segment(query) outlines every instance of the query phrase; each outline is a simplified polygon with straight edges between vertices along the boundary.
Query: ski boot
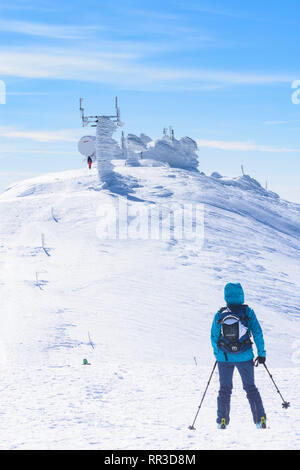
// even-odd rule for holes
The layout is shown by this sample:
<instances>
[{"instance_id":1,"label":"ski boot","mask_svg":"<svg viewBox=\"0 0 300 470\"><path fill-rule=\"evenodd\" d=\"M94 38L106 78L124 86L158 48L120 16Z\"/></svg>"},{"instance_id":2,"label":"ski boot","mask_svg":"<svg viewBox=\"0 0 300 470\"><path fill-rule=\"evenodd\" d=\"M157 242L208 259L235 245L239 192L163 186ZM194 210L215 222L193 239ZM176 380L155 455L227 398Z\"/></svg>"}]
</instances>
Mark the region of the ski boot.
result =
<instances>
[{"instance_id":1,"label":"ski boot","mask_svg":"<svg viewBox=\"0 0 300 470\"><path fill-rule=\"evenodd\" d=\"M218 429L226 429L227 427L225 418L224 418L220 421L222 422L218 424Z\"/></svg>"},{"instance_id":2,"label":"ski boot","mask_svg":"<svg viewBox=\"0 0 300 470\"><path fill-rule=\"evenodd\" d=\"M261 422L256 423L256 427L259 429L266 429L267 425L266 427L266 418L264 417L262 417L260 421Z\"/></svg>"}]
</instances>

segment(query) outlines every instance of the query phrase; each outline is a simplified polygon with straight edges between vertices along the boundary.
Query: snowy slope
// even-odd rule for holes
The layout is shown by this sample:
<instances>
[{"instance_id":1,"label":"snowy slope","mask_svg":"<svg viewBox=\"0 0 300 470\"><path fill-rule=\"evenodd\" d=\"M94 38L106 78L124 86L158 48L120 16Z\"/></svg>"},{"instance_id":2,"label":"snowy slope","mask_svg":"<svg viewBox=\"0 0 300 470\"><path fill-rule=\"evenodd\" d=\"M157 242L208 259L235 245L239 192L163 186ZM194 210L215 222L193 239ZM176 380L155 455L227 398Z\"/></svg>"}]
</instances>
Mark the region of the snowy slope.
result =
<instances>
[{"instance_id":1,"label":"snowy slope","mask_svg":"<svg viewBox=\"0 0 300 470\"><path fill-rule=\"evenodd\" d=\"M163 166L130 168L115 160L120 177L116 182L113 193L99 186L96 170L77 170L43 176L16 184L0 195L0 285L2 304L1 366L2 372L1 429L1 448L76 448L133 449L261 448L299 448L299 442L299 326L299 260L300 206L282 200L247 176L234 179L213 177ZM245 288L246 300L255 310L264 329L269 365L283 393L293 406L289 411L281 410L280 400L264 370L257 369L257 381L265 401L270 427L264 436L257 437L238 375L233 398L232 425L228 432L216 435L215 412L218 378L216 373L199 418L199 428L194 434L188 431L214 362L209 339L211 322L215 311L224 304L223 287L228 281L240 281ZM175 238L171 240L103 239L99 230L103 210L118 198L130 204L130 224L134 231L141 208L169 207L173 204L194 204L204 207L204 241ZM87 358L91 364L83 367L82 358Z\"/></svg>"}]
</instances>

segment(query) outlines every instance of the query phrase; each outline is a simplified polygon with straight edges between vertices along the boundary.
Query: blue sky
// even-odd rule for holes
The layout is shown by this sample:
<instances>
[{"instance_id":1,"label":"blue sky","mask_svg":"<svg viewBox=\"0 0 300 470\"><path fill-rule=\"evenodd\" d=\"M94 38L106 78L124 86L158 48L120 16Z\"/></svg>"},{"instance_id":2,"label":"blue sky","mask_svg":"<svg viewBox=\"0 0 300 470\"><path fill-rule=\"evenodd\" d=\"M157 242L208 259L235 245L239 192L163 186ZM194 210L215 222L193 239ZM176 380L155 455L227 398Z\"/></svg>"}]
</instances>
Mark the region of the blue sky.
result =
<instances>
[{"instance_id":1,"label":"blue sky","mask_svg":"<svg viewBox=\"0 0 300 470\"><path fill-rule=\"evenodd\" d=\"M44 173L83 166L82 156L77 152L77 138L93 131L81 128L78 106L79 97L84 97L87 114L112 113L114 104L114 96L118 95L125 132L138 134L144 132L154 138L160 137L163 128L172 125L178 138L187 135L198 141L201 170L208 174L214 171L230 176L238 176L243 163L246 172L279 193L282 197L300 203L300 132L300 105L292 103L292 82L300 79L299 54L299 22L300 4L298 0L207 1L96 1L0 0L0 78L6 85L6 104L0 104L0 190L14 181Z\"/></svg>"}]
</instances>

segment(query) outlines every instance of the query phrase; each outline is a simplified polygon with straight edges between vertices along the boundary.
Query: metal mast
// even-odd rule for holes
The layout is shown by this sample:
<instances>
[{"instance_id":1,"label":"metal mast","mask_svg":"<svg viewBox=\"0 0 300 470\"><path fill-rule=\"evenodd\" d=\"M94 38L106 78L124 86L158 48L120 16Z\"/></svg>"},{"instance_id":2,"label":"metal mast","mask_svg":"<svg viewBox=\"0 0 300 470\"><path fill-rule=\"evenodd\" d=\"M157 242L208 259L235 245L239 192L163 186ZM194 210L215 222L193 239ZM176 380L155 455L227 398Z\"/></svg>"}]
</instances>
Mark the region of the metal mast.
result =
<instances>
[{"instance_id":1,"label":"metal mast","mask_svg":"<svg viewBox=\"0 0 300 470\"><path fill-rule=\"evenodd\" d=\"M81 116L82 122L82 126L85 127L89 126L92 127L97 127L97 125L99 118L106 118L112 120L118 126L123 126L123 123L121 122L120 115L120 110L118 106L118 99L119 98L115 97L115 104L116 114L114 115L106 115L86 116L84 115L83 100L83 98L80 98L80 104L79 108Z\"/></svg>"}]
</instances>

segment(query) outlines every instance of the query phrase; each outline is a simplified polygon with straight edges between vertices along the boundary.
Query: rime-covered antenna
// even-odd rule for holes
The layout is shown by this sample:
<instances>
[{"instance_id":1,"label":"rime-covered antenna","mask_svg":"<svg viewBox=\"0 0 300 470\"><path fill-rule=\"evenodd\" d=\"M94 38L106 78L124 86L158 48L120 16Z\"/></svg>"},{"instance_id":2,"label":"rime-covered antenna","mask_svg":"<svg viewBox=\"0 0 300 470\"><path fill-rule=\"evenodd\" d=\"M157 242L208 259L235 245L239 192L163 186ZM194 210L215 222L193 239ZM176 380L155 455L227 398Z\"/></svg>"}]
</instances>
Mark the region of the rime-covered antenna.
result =
<instances>
[{"instance_id":1,"label":"rime-covered antenna","mask_svg":"<svg viewBox=\"0 0 300 470\"><path fill-rule=\"evenodd\" d=\"M169 135L171 140L173 141L174 139L174 131L172 127L173 126L169 126Z\"/></svg>"},{"instance_id":2,"label":"rime-covered antenna","mask_svg":"<svg viewBox=\"0 0 300 470\"><path fill-rule=\"evenodd\" d=\"M115 97L115 101L116 115L117 123L120 127L121 126L123 125L120 119L120 110L118 106L118 97Z\"/></svg>"},{"instance_id":3,"label":"rime-covered antenna","mask_svg":"<svg viewBox=\"0 0 300 470\"><path fill-rule=\"evenodd\" d=\"M84 109L82 105L83 101L83 98L80 98L80 104L79 109L81 114L82 124L83 127L87 125L86 123L86 119L84 115Z\"/></svg>"},{"instance_id":4,"label":"rime-covered antenna","mask_svg":"<svg viewBox=\"0 0 300 470\"><path fill-rule=\"evenodd\" d=\"M245 175L244 171L244 167L245 166L241 165L242 175L244 176Z\"/></svg>"},{"instance_id":5,"label":"rime-covered antenna","mask_svg":"<svg viewBox=\"0 0 300 470\"><path fill-rule=\"evenodd\" d=\"M125 140L124 131L122 131L121 138L121 148L124 149L125 145Z\"/></svg>"},{"instance_id":6,"label":"rime-covered antenna","mask_svg":"<svg viewBox=\"0 0 300 470\"><path fill-rule=\"evenodd\" d=\"M115 97L115 102L116 114L114 115L104 115L88 116L84 116L84 109L82 105L83 101L83 98L80 98L80 105L79 109L81 114L82 124L84 127L89 125L92 127L96 127L99 118L105 118L110 119L118 125L116 126L121 126L124 124L121 122L120 115L120 110L118 106L118 99L119 98Z\"/></svg>"},{"instance_id":7,"label":"rime-covered antenna","mask_svg":"<svg viewBox=\"0 0 300 470\"><path fill-rule=\"evenodd\" d=\"M126 141L125 136L123 131L122 130L121 141L121 146L123 154L123 156L124 156L126 160L127 158L127 153L128 155Z\"/></svg>"}]
</instances>

